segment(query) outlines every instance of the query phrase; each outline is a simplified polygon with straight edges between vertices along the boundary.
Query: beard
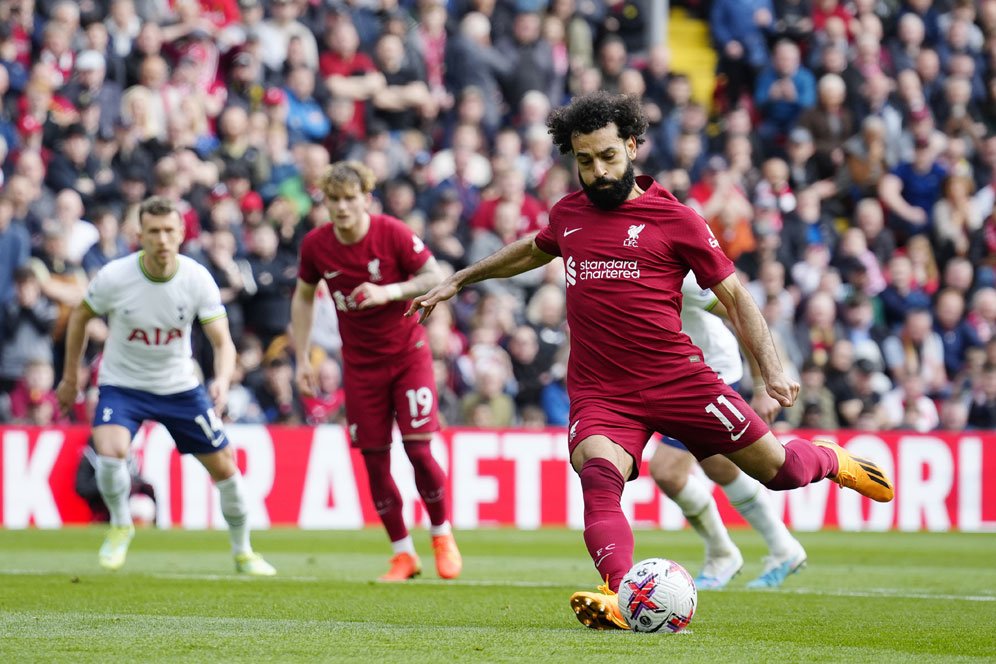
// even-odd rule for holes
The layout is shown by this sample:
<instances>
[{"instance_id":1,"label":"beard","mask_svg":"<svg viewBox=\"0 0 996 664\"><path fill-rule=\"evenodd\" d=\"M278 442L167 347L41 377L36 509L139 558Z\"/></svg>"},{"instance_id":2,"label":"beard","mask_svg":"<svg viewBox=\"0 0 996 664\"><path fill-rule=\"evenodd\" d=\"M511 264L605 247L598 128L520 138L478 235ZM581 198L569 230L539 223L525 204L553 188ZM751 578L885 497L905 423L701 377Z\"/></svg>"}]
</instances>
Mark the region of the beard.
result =
<instances>
[{"instance_id":1,"label":"beard","mask_svg":"<svg viewBox=\"0 0 996 664\"><path fill-rule=\"evenodd\" d=\"M600 178L589 184L585 183L579 172L579 178L583 190L592 204L603 210L613 210L627 200L635 185L635 173L632 161L627 159L627 167L622 177L617 180Z\"/></svg>"}]
</instances>

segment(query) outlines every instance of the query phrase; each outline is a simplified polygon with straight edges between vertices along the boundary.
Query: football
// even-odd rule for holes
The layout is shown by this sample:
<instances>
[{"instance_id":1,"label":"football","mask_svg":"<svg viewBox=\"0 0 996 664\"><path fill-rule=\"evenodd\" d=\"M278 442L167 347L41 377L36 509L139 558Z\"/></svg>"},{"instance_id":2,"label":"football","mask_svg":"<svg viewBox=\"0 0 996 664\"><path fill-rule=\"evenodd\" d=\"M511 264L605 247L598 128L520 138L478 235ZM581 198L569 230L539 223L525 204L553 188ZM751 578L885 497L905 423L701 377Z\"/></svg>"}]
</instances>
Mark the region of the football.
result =
<instances>
[{"instance_id":1,"label":"football","mask_svg":"<svg viewBox=\"0 0 996 664\"><path fill-rule=\"evenodd\" d=\"M697 603L697 591L692 577L679 563L661 558L651 558L636 563L624 577L619 588L618 598L620 612L634 632L664 632L677 633L686 628L692 619Z\"/></svg>"}]
</instances>

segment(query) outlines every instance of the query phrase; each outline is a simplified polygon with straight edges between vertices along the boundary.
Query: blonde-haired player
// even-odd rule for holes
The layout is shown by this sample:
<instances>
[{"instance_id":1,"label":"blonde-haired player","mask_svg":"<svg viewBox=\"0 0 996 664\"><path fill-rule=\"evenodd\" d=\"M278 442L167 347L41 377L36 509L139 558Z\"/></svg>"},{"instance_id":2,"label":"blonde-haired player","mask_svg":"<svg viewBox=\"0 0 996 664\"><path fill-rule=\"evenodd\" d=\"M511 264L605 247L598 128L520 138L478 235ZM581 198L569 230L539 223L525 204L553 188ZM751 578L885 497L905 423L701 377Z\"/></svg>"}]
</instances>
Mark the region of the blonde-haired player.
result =
<instances>
[{"instance_id":1,"label":"blonde-haired player","mask_svg":"<svg viewBox=\"0 0 996 664\"><path fill-rule=\"evenodd\" d=\"M320 182L332 223L311 230L301 242L298 283L292 301L292 329L296 346L298 385L303 394L314 393L316 379L307 348L313 321L313 300L318 281L324 280L335 303L342 342L346 412L352 445L361 450L375 507L390 538L394 555L382 581L403 581L421 573L421 564L403 517L402 500L390 470L392 423L396 422L414 471L416 485L428 512L437 573L443 579L457 578L463 563L450 528L444 472L429 452L430 439L439 428L432 358L424 329L414 319L403 317L411 298L423 294L441 281L440 268L420 238L398 218L370 213L375 179L371 170L359 162L338 162L329 167Z\"/></svg>"}]
</instances>

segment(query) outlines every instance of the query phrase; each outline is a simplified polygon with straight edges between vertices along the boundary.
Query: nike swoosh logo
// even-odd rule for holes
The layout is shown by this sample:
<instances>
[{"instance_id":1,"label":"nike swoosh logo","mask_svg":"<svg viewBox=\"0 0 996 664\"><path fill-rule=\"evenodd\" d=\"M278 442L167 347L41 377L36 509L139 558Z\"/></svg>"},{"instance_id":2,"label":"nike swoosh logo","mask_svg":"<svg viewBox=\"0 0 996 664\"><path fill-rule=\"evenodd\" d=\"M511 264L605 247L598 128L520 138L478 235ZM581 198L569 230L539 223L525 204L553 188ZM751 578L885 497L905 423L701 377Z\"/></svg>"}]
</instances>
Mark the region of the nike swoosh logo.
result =
<instances>
[{"instance_id":1,"label":"nike swoosh logo","mask_svg":"<svg viewBox=\"0 0 996 664\"><path fill-rule=\"evenodd\" d=\"M580 227L575 229L567 230L565 228L563 236L566 237L578 231L583 230Z\"/></svg>"},{"instance_id":2,"label":"nike swoosh logo","mask_svg":"<svg viewBox=\"0 0 996 664\"><path fill-rule=\"evenodd\" d=\"M325 279L332 279L341 274L343 272L341 271L332 271L330 272L325 272L323 276L324 276Z\"/></svg>"},{"instance_id":3,"label":"nike swoosh logo","mask_svg":"<svg viewBox=\"0 0 996 664\"><path fill-rule=\"evenodd\" d=\"M419 428L430 422L431 418L429 417L426 417L418 419L412 419L410 423L413 428Z\"/></svg>"},{"instance_id":4,"label":"nike swoosh logo","mask_svg":"<svg viewBox=\"0 0 996 664\"><path fill-rule=\"evenodd\" d=\"M749 427L751 425L748 423L737 435L731 434L731 440L735 442L739 440Z\"/></svg>"}]
</instances>

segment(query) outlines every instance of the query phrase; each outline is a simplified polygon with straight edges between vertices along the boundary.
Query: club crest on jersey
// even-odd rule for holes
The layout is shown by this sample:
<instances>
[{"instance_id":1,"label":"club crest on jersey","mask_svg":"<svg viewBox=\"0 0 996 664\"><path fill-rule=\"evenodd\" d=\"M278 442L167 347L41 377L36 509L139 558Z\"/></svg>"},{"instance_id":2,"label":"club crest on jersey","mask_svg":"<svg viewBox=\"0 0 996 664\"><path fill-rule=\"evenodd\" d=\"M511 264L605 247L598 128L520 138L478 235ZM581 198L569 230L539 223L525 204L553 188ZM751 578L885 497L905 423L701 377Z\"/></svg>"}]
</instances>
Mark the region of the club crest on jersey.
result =
<instances>
[{"instance_id":1,"label":"club crest on jersey","mask_svg":"<svg viewBox=\"0 0 996 664\"><path fill-rule=\"evenodd\" d=\"M380 270L380 260L377 258L373 258L368 264L369 278L371 282L376 282L381 281L382 277Z\"/></svg>"},{"instance_id":2,"label":"club crest on jersey","mask_svg":"<svg viewBox=\"0 0 996 664\"><path fill-rule=\"evenodd\" d=\"M629 225L628 232L628 238L622 242L624 247L637 247L640 233L644 230L646 224L634 225Z\"/></svg>"}]
</instances>

